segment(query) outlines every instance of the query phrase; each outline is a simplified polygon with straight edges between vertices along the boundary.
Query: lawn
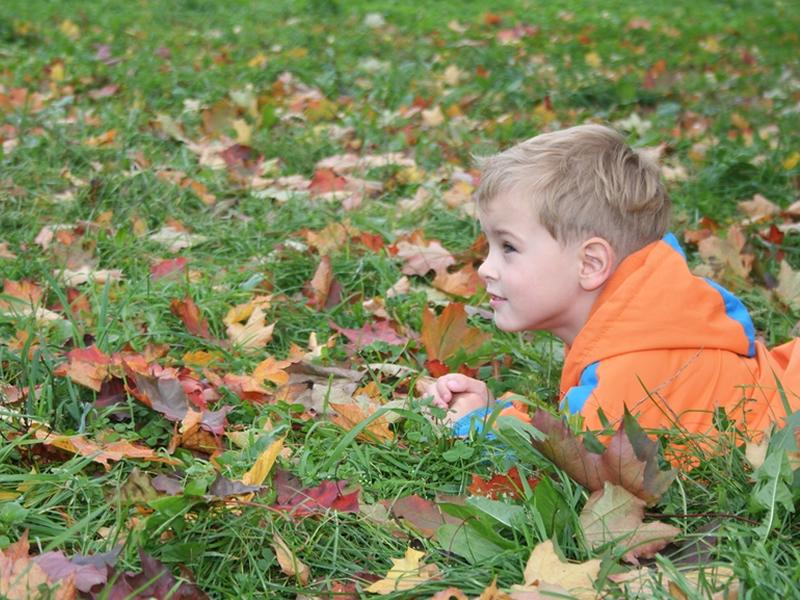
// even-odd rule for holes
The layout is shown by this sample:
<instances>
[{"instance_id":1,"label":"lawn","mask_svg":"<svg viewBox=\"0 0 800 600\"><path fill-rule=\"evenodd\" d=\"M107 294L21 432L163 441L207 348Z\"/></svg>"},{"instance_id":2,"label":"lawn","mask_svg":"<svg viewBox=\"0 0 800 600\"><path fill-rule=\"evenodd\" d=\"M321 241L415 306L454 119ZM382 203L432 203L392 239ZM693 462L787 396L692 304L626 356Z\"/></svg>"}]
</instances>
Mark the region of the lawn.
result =
<instances>
[{"instance_id":1,"label":"lawn","mask_svg":"<svg viewBox=\"0 0 800 600\"><path fill-rule=\"evenodd\" d=\"M563 346L547 333L512 334L495 331L477 269L485 250L471 200L477 174L473 160L541 132L595 120L619 128L632 145L658 158L675 207L673 228L695 269L737 292L750 310L758 332L770 346L795 337L800 316L800 14L790 2L608 2L516 2L412 3L321 0L216 2L197 0L30 2L7 0L0 5L0 280L0 597L109 598L360 598L508 598L502 591L527 582L529 599L555 589L576 597L795 598L800 574L796 429L782 429L766 445L742 441L721 413L719 449L691 470L613 489L624 495L614 507L630 522L621 536L598 535L585 520L605 481L573 479L565 462L543 451L540 432L578 444L555 414ZM501 419L496 434L454 439L420 390L429 378L456 369L485 378L496 395L512 392L540 416L538 432ZM618 436L651 474L666 466L641 454L681 432L655 432L647 443L632 420ZM643 518L664 540L655 550L631 542ZM581 461L599 456L576 444ZM543 567L525 569L532 552Z\"/></svg>"}]
</instances>

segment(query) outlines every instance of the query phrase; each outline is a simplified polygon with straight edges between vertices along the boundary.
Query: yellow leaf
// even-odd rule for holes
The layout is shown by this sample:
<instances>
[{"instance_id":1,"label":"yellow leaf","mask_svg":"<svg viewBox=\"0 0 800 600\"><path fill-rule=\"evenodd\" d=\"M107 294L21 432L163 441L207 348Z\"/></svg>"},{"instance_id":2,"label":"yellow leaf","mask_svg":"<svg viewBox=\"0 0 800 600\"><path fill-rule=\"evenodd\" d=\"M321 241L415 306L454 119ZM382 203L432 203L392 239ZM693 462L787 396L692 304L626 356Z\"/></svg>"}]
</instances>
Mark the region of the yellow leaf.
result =
<instances>
[{"instance_id":1,"label":"yellow leaf","mask_svg":"<svg viewBox=\"0 0 800 600\"><path fill-rule=\"evenodd\" d=\"M232 126L236 133L236 140L239 144L248 145L251 141L253 129L244 119L236 119L232 122Z\"/></svg>"},{"instance_id":2,"label":"yellow leaf","mask_svg":"<svg viewBox=\"0 0 800 600\"><path fill-rule=\"evenodd\" d=\"M254 68L261 68L265 67L268 61L267 56L263 53L259 51L253 58L248 61L248 66Z\"/></svg>"},{"instance_id":3,"label":"yellow leaf","mask_svg":"<svg viewBox=\"0 0 800 600\"><path fill-rule=\"evenodd\" d=\"M420 561L425 553L409 547L402 559L392 559L393 566L388 572L385 578L378 581L366 588L367 592L387 595L399 591L409 590L428 581L438 573L437 565L421 565Z\"/></svg>"},{"instance_id":4,"label":"yellow leaf","mask_svg":"<svg viewBox=\"0 0 800 600\"><path fill-rule=\"evenodd\" d=\"M273 441L269 446L256 460L252 467L246 472L242 478L242 482L247 485L261 485L269 473L277 458L282 448L285 437L281 437Z\"/></svg>"},{"instance_id":5,"label":"yellow leaf","mask_svg":"<svg viewBox=\"0 0 800 600\"><path fill-rule=\"evenodd\" d=\"M800 152L795 151L785 159L782 163L784 169L789 170L794 169L800 162Z\"/></svg>"},{"instance_id":6,"label":"yellow leaf","mask_svg":"<svg viewBox=\"0 0 800 600\"><path fill-rule=\"evenodd\" d=\"M778 278L778 285L774 291L775 293L783 303L790 307L796 308L800 307L800 272L794 271L786 261L782 261L780 267Z\"/></svg>"},{"instance_id":7,"label":"yellow leaf","mask_svg":"<svg viewBox=\"0 0 800 600\"><path fill-rule=\"evenodd\" d=\"M289 376L285 369L292 364L292 361L286 360L276 360L274 357L270 356L257 365L251 376L260 384L265 380L281 385L285 384L289 381Z\"/></svg>"},{"instance_id":8,"label":"yellow leaf","mask_svg":"<svg viewBox=\"0 0 800 600\"><path fill-rule=\"evenodd\" d=\"M52 81L57 83L63 81L65 77L65 67L63 61L58 61L53 64L50 70L50 78Z\"/></svg>"},{"instance_id":9,"label":"yellow leaf","mask_svg":"<svg viewBox=\"0 0 800 600\"><path fill-rule=\"evenodd\" d=\"M587 65L593 68L599 68L602 64L602 60L599 54L593 51L586 54L584 58Z\"/></svg>"},{"instance_id":10,"label":"yellow leaf","mask_svg":"<svg viewBox=\"0 0 800 600\"><path fill-rule=\"evenodd\" d=\"M595 598L594 584L600 569L601 561L597 559L578 564L564 562L556 555L552 540L548 540L536 546L532 552L528 561L524 572L525 588L537 588L545 584L556 585L566 590L576 598L589 600ZM521 591L535 591L526 589Z\"/></svg>"},{"instance_id":11,"label":"yellow leaf","mask_svg":"<svg viewBox=\"0 0 800 600\"><path fill-rule=\"evenodd\" d=\"M291 550L283 539L276 533L274 536L272 546L275 551L277 559L280 565L282 572L290 576L295 576L301 585L307 585L310 578L310 570L308 566L299 560Z\"/></svg>"},{"instance_id":12,"label":"yellow leaf","mask_svg":"<svg viewBox=\"0 0 800 600\"><path fill-rule=\"evenodd\" d=\"M59 30L67 37L71 39L77 39L80 35L80 29L71 19L65 19L59 26Z\"/></svg>"},{"instance_id":13,"label":"yellow leaf","mask_svg":"<svg viewBox=\"0 0 800 600\"><path fill-rule=\"evenodd\" d=\"M184 364L191 366L205 367L213 362L221 359L221 354L218 352L212 352L201 350L198 351L188 352L184 354L182 359Z\"/></svg>"}]
</instances>

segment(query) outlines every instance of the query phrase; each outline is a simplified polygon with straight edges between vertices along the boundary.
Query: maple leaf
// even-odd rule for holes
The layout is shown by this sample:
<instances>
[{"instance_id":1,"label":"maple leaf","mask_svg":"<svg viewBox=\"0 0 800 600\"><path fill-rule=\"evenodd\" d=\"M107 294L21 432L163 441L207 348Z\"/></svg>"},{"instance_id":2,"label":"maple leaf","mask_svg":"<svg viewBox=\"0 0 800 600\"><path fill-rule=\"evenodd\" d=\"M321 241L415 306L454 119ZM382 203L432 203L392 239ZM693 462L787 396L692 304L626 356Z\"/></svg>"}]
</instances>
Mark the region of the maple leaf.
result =
<instances>
[{"instance_id":1,"label":"maple leaf","mask_svg":"<svg viewBox=\"0 0 800 600\"><path fill-rule=\"evenodd\" d=\"M425 275L431 270L438 274L447 272L448 267L454 265L456 261L452 254L437 241L426 241L421 232L417 231L410 236L409 240L402 240L395 243L394 247L397 256L403 260L402 273L408 275Z\"/></svg>"},{"instance_id":2,"label":"maple leaf","mask_svg":"<svg viewBox=\"0 0 800 600\"><path fill-rule=\"evenodd\" d=\"M308 584L310 577L310 570L308 566L298 559L288 546L281 536L276 533L273 537L272 547L275 551L276 557L283 573L290 576L295 576L300 584L304 586Z\"/></svg>"},{"instance_id":3,"label":"maple leaf","mask_svg":"<svg viewBox=\"0 0 800 600\"><path fill-rule=\"evenodd\" d=\"M320 262L311 280L304 286L303 293L308 299L307 305L317 310L322 310L326 307L334 279L332 267L329 255L325 255L321 257Z\"/></svg>"},{"instance_id":4,"label":"maple leaf","mask_svg":"<svg viewBox=\"0 0 800 600\"><path fill-rule=\"evenodd\" d=\"M259 363L255 368L252 374L253 379L260 383L266 380L279 385L285 385L289 380L289 374L285 369L297 361L287 360L277 360L272 355Z\"/></svg>"},{"instance_id":5,"label":"maple leaf","mask_svg":"<svg viewBox=\"0 0 800 600\"><path fill-rule=\"evenodd\" d=\"M781 261L777 287L773 290L775 294L786 306L796 309L800 308L800 272L794 271L786 261Z\"/></svg>"},{"instance_id":6,"label":"maple leaf","mask_svg":"<svg viewBox=\"0 0 800 600\"><path fill-rule=\"evenodd\" d=\"M472 481L467 489L471 494L484 496L493 499L503 496L507 496L515 499L520 499L523 489L522 480L517 467L513 467L505 474L493 474L490 479L486 480L476 474L472 474ZM537 478L531 477L526 479L531 489L535 488L539 481Z\"/></svg>"},{"instance_id":7,"label":"maple leaf","mask_svg":"<svg viewBox=\"0 0 800 600\"><path fill-rule=\"evenodd\" d=\"M173 600L208 600L208 596L194 584L186 581L179 584L168 569L159 561L139 549L142 572L127 571L109 578L115 582L108 594L108 598L169 598Z\"/></svg>"},{"instance_id":8,"label":"maple leaf","mask_svg":"<svg viewBox=\"0 0 800 600\"><path fill-rule=\"evenodd\" d=\"M393 516L412 526L421 535L427 538L431 538L435 536L439 527L448 523L456 525L461 524L462 520L443 512L437 503L414 494L400 498L393 502L390 509Z\"/></svg>"},{"instance_id":9,"label":"maple leaf","mask_svg":"<svg viewBox=\"0 0 800 600\"><path fill-rule=\"evenodd\" d=\"M91 441L80 435L60 435L54 434L41 427L34 429L34 437L47 446L53 446L71 453L87 457L103 465L106 470L110 469L109 461L118 461L124 458L133 458L178 465L180 461L159 455L152 449L121 440L107 443Z\"/></svg>"},{"instance_id":10,"label":"maple leaf","mask_svg":"<svg viewBox=\"0 0 800 600\"><path fill-rule=\"evenodd\" d=\"M470 297L483 287L482 281L474 267L468 264L461 269L453 273L445 272L441 272L437 274L432 282L432 286L449 294L464 297Z\"/></svg>"},{"instance_id":11,"label":"maple leaf","mask_svg":"<svg viewBox=\"0 0 800 600\"><path fill-rule=\"evenodd\" d=\"M109 378L109 368L112 362L111 357L105 354L93 344L87 348L74 348L67 353L67 362L60 365L53 371L56 376L68 377L78 384L83 385L100 393L103 382Z\"/></svg>"},{"instance_id":12,"label":"maple leaf","mask_svg":"<svg viewBox=\"0 0 800 600\"><path fill-rule=\"evenodd\" d=\"M242 482L246 485L261 485L272 468L280 452L283 447L284 437L281 437L274 440L259 456L251 468L242 476Z\"/></svg>"},{"instance_id":13,"label":"maple leaf","mask_svg":"<svg viewBox=\"0 0 800 600\"><path fill-rule=\"evenodd\" d=\"M287 512L292 516L297 518L326 512L328 510L336 510L342 512L358 512L359 508L358 498L361 491L357 488L351 492L344 491L348 486L347 481L323 481L317 486L303 489L299 480L286 471L276 470L273 479L273 484L277 493L276 503L271 508Z\"/></svg>"},{"instance_id":14,"label":"maple leaf","mask_svg":"<svg viewBox=\"0 0 800 600\"><path fill-rule=\"evenodd\" d=\"M763 221L775 216L781 212L781 208L776 204L772 202L760 194L755 194L751 200L747 201L740 201L738 204L738 209L749 217L744 224L748 224Z\"/></svg>"},{"instance_id":15,"label":"maple leaf","mask_svg":"<svg viewBox=\"0 0 800 600\"><path fill-rule=\"evenodd\" d=\"M191 297L187 296L184 300L172 299L170 305L171 312L182 320L188 331L193 335L207 339L212 339L209 329L209 325L207 320L203 318L199 308Z\"/></svg>"},{"instance_id":16,"label":"maple leaf","mask_svg":"<svg viewBox=\"0 0 800 600\"><path fill-rule=\"evenodd\" d=\"M177 257L179 258L162 260L152 265L150 269L151 275L151 280L154 281L176 274L185 270L188 263L188 259L183 257Z\"/></svg>"},{"instance_id":17,"label":"maple leaf","mask_svg":"<svg viewBox=\"0 0 800 600\"><path fill-rule=\"evenodd\" d=\"M705 264L694 269L695 273L702 276L709 276L724 282L736 283L746 279L750 272L754 257L749 254L741 253L746 242L744 234L738 226L731 226L727 233L727 237L723 239L714 235L705 238L698 242L698 251Z\"/></svg>"},{"instance_id":18,"label":"maple leaf","mask_svg":"<svg viewBox=\"0 0 800 600\"><path fill-rule=\"evenodd\" d=\"M421 341L427 353L429 360L445 361L460 351L468 353L473 353L484 343L490 339L490 334L469 326L467 322L467 315L464 305L459 303L450 303L437 318L430 309L425 307L422 320Z\"/></svg>"},{"instance_id":19,"label":"maple leaf","mask_svg":"<svg viewBox=\"0 0 800 600\"><path fill-rule=\"evenodd\" d=\"M639 558L651 558L681 532L679 529L668 524L657 522L643 523L645 502L619 486L605 482L603 490L598 490L591 495L580 515L580 520L586 540L592 549L596 548L610 542L627 549L622 559L637 565Z\"/></svg>"},{"instance_id":20,"label":"maple leaf","mask_svg":"<svg viewBox=\"0 0 800 600\"><path fill-rule=\"evenodd\" d=\"M398 335L391 326L388 320L379 320L372 323L365 323L361 328L357 329L347 328L341 327L332 321L328 322L331 328L344 335L351 342L347 345L348 351L355 352L375 342L384 342L390 345L404 345L408 343L408 338Z\"/></svg>"},{"instance_id":21,"label":"maple leaf","mask_svg":"<svg viewBox=\"0 0 800 600\"><path fill-rule=\"evenodd\" d=\"M587 449L583 441L576 436L563 419L558 418L539 408L532 416L531 425L547 436L544 440L532 440L532 444L544 455L576 481L593 492L601 490L606 482L617 484L650 505L654 504L671 484L676 475L675 469L661 470L658 462L659 444L649 438L627 411L617 432L609 441L601 455Z\"/></svg>"},{"instance_id":22,"label":"maple leaf","mask_svg":"<svg viewBox=\"0 0 800 600\"><path fill-rule=\"evenodd\" d=\"M397 559L392 559L392 566L385 577L366 588L365 591L382 595L387 595L399 591L406 591L425 583L438 576L439 572L436 564L425 565L420 562L425 553L408 547L403 558Z\"/></svg>"},{"instance_id":23,"label":"maple leaf","mask_svg":"<svg viewBox=\"0 0 800 600\"><path fill-rule=\"evenodd\" d=\"M375 404L367 402L362 405L356 402L344 403L337 403L331 402L330 406L337 414L331 415L330 420L344 430L349 431L373 415L380 407ZM372 420L355 438L365 441L372 441L376 438L381 441L388 441L394 439L394 435L384 414L376 419Z\"/></svg>"},{"instance_id":24,"label":"maple leaf","mask_svg":"<svg viewBox=\"0 0 800 600\"><path fill-rule=\"evenodd\" d=\"M258 296L250 302L233 307L224 318L224 322L227 326L227 334L231 342L245 353L254 353L259 351L270 341L275 324L265 325L265 317L264 310L270 305L270 296Z\"/></svg>"},{"instance_id":25,"label":"maple leaf","mask_svg":"<svg viewBox=\"0 0 800 600\"><path fill-rule=\"evenodd\" d=\"M109 571L116 563L121 547L109 552L96 554L88 556L78 555L67 557L60 551L52 551L44 553L34 558L35 563L45 571L51 580L65 580L71 577L77 590L88 594L94 586L105 584L108 580Z\"/></svg>"},{"instance_id":26,"label":"maple leaf","mask_svg":"<svg viewBox=\"0 0 800 600\"><path fill-rule=\"evenodd\" d=\"M601 561L597 559L590 560L580 564L564 562L557 556L552 540L546 540L535 547L531 553L524 571L524 585L520 586L516 585L511 588L516 592L538 592L555 594L560 593L582 600L593 600L597 597L593 587L600 570Z\"/></svg>"},{"instance_id":27,"label":"maple leaf","mask_svg":"<svg viewBox=\"0 0 800 600\"><path fill-rule=\"evenodd\" d=\"M309 190L314 194L320 194L335 191L344 190L347 184L347 179L337 175L332 169L320 168L315 171L309 186Z\"/></svg>"},{"instance_id":28,"label":"maple leaf","mask_svg":"<svg viewBox=\"0 0 800 600\"><path fill-rule=\"evenodd\" d=\"M50 577L41 565L37 564L35 559L29 556L28 530L17 541L0 552L0 597L10 600L28 600L40 598L51 598L55 600L74 600L77 596L73 577L69 574L62 579ZM46 588L51 588L57 584L58 588L52 592L48 592Z\"/></svg>"},{"instance_id":29,"label":"maple leaf","mask_svg":"<svg viewBox=\"0 0 800 600\"><path fill-rule=\"evenodd\" d=\"M205 242L208 238L198 234L192 234L187 231L179 229L173 226L168 225L163 227L157 232L149 236L150 240L166 246L169 251L173 252L177 252L182 249L191 247Z\"/></svg>"}]
</instances>

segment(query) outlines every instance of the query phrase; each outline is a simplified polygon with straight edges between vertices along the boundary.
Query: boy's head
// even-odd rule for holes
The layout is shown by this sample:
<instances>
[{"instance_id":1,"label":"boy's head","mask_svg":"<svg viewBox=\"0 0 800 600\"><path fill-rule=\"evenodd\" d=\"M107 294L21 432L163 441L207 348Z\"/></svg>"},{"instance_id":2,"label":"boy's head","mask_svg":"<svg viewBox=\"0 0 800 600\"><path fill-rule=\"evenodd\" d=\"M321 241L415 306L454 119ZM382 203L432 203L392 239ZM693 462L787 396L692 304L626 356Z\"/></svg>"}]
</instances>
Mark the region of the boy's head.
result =
<instances>
[{"instance_id":1,"label":"boy's head","mask_svg":"<svg viewBox=\"0 0 800 600\"><path fill-rule=\"evenodd\" d=\"M482 161L482 178L476 193L481 223L489 244L489 252L478 272L485 281L498 328L510 331L541 329L551 331L570 345L586 321L596 300L621 259L649 243L662 237L668 225L670 206L668 197L660 182L657 167L630 149L619 134L603 126L587 125L538 136Z\"/></svg>"},{"instance_id":2,"label":"boy's head","mask_svg":"<svg viewBox=\"0 0 800 600\"><path fill-rule=\"evenodd\" d=\"M540 135L520 143L501 153L481 160L481 180L476 192L478 206L485 207L501 194L513 193L531 202L542 226L562 245L596 236L609 241L619 260L663 236L669 225L671 205L666 191L660 181L658 165L630 148L620 134L605 126L588 124Z\"/></svg>"}]
</instances>

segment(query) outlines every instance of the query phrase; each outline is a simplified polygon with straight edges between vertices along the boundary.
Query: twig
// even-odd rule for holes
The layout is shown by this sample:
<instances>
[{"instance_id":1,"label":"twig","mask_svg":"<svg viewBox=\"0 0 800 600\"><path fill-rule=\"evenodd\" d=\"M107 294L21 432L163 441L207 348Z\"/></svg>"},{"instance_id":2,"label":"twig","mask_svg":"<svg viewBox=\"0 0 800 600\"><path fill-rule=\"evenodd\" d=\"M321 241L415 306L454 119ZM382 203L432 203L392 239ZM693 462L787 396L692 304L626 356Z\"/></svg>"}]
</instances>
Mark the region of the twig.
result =
<instances>
[{"instance_id":1,"label":"twig","mask_svg":"<svg viewBox=\"0 0 800 600\"><path fill-rule=\"evenodd\" d=\"M669 514L645 512L645 517L656 518L702 518L706 517L713 518L729 518L745 522L752 525L759 525L759 522L742 516L730 513L713 512L674 514Z\"/></svg>"}]
</instances>

